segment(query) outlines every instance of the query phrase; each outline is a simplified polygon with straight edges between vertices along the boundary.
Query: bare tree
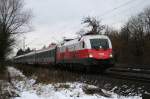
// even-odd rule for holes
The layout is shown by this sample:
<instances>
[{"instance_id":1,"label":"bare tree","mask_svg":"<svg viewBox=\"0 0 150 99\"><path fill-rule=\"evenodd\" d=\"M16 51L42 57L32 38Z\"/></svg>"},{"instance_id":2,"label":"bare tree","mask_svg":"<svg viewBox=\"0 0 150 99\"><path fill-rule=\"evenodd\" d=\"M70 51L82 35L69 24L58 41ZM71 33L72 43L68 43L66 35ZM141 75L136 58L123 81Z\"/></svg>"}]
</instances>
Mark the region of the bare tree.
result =
<instances>
[{"instance_id":1,"label":"bare tree","mask_svg":"<svg viewBox=\"0 0 150 99\"><path fill-rule=\"evenodd\" d=\"M83 20L83 24L87 24L87 27L92 29L88 31L87 34L101 34L103 29L104 29L105 26L103 25L101 25L101 21L100 21L93 17L85 17Z\"/></svg>"},{"instance_id":2,"label":"bare tree","mask_svg":"<svg viewBox=\"0 0 150 99\"><path fill-rule=\"evenodd\" d=\"M144 26L144 32L145 32L147 37L146 37L149 41L150 37L150 8L146 8L142 14L143 18L143 24L144 22L143 28Z\"/></svg>"},{"instance_id":3,"label":"bare tree","mask_svg":"<svg viewBox=\"0 0 150 99\"><path fill-rule=\"evenodd\" d=\"M27 32L29 29L28 25L29 26L28 22L29 24L31 17L31 11L26 9L24 9L24 1L22 0L0 0L0 47L1 45L0 50L0 60L4 60L6 57L10 52L12 48L10 47L15 44L15 38L16 40L15 36L19 34Z\"/></svg>"},{"instance_id":4,"label":"bare tree","mask_svg":"<svg viewBox=\"0 0 150 99\"><path fill-rule=\"evenodd\" d=\"M137 64L142 63L140 64L144 63L144 61L148 59L145 59L149 57L147 56L150 55L149 51L147 50L150 49L150 45L149 47L150 41L150 9L148 8L146 9L142 12L137 15L130 18L127 23L123 26L121 30L120 35L121 38L120 43L122 43L123 46L120 49L122 53L120 56L121 56L125 59L128 59L128 63L131 59L132 63L139 63ZM124 56L127 56L125 55L129 55L127 57L129 58L124 58Z\"/></svg>"}]
</instances>

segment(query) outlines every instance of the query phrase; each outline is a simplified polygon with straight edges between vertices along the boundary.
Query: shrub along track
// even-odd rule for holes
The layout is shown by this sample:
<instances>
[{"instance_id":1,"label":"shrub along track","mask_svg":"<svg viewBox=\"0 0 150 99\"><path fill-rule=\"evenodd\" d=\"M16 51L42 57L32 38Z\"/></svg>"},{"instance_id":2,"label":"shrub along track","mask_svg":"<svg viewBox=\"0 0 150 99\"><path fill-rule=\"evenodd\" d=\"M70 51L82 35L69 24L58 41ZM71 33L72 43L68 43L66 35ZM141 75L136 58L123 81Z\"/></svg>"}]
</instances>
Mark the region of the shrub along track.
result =
<instances>
[{"instance_id":1,"label":"shrub along track","mask_svg":"<svg viewBox=\"0 0 150 99\"><path fill-rule=\"evenodd\" d=\"M43 68L44 69L46 68L51 70L53 71L57 70L62 71L72 72L76 74L83 74L88 76L89 75L93 75L97 77L102 76L121 79L128 80L130 80L137 81L145 83L150 83L150 68L147 68L143 66L131 66L123 65L125 66L120 65L119 67L119 65L109 68L104 71L103 70L103 74L100 69L101 68L97 68L93 70L92 68L91 71L89 71L81 69L80 70L78 69L70 69L72 68L65 69L68 67L60 68L56 68L56 66L35 65L27 66L29 65L19 65L16 67L20 66L18 67L22 67L22 69L25 69L27 67L32 67L32 69L37 68L37 67L41 69ZM27 71L30 72L32 73L32 71ZM135 67L137 68L134 68Z\"/></svg>"}]
</instances>

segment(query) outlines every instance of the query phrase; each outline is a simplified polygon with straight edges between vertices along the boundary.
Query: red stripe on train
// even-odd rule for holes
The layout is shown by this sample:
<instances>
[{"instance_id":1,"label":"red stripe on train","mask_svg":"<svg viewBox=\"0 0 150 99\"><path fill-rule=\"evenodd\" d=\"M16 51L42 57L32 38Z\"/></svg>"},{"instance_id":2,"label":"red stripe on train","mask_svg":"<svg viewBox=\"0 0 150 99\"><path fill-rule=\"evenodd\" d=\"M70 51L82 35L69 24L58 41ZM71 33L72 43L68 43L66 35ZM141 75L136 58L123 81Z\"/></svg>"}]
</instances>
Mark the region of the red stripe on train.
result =
<instances>
[{"instance_id":1,"label":"red stripe on train","mask_svg":"<svg viewBox=\"0 0 150 99\"><path fill-rule=\"evenodd\" d=\"M99 50L91 49L84 49L84 50L70 51L71 52L68 51L60 53L61 52L57 52L57 61L59 61L65 59L69 60L74 59L78 59L87 58L91 57L89 58L102 59L109 59L110 58L110 54L112 54L112 49L102 50L104 49L97 49Z\"/></svg>"}]
</instances>

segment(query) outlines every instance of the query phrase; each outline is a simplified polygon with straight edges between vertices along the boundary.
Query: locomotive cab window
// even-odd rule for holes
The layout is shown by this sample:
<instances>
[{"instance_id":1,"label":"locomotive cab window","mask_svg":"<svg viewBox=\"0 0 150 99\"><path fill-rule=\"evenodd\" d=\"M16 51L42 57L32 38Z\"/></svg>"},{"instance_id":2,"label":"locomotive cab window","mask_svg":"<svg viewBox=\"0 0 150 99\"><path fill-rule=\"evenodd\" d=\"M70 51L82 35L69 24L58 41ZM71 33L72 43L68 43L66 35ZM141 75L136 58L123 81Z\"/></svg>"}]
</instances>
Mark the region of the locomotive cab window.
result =
<instances>
[{"instance_id":1,"label":"locomotive cab window","mask_svg":"<svg viewBox=\"0 0 150 99\"><path fill-rule=\"evenodd\" d=\"M93 49L108 49L109 47L108 40L106 39L90 39L91 47Z\"/></svg>"}]
</instances>

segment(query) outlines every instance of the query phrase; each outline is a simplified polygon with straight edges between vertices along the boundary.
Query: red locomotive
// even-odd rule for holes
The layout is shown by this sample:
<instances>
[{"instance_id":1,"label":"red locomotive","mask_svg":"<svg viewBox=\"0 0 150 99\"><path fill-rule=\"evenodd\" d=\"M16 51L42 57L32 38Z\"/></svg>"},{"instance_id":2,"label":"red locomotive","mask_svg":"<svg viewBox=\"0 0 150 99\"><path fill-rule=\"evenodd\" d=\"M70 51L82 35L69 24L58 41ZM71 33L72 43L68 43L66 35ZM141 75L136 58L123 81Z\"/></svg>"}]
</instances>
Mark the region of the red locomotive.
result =
<instances>
[{"instance_id":1,"label":"red locomotive","mask_svg":"<svg viewBox=\"0 0 150 99\"><path fill-rule=\"evenodd\" d=\"M51 46L49 48L41 50L34 51L27 54L18 56L14 58L14 59L16 63L31 64L49 64L57 66L72 66L90 68L92 67L107 68L113 65L113 64L112 45L110 40L107 36L101 35L85 35L83 37L71 40L67 40L60 44Z\"/></svg>"}]
</instances>

